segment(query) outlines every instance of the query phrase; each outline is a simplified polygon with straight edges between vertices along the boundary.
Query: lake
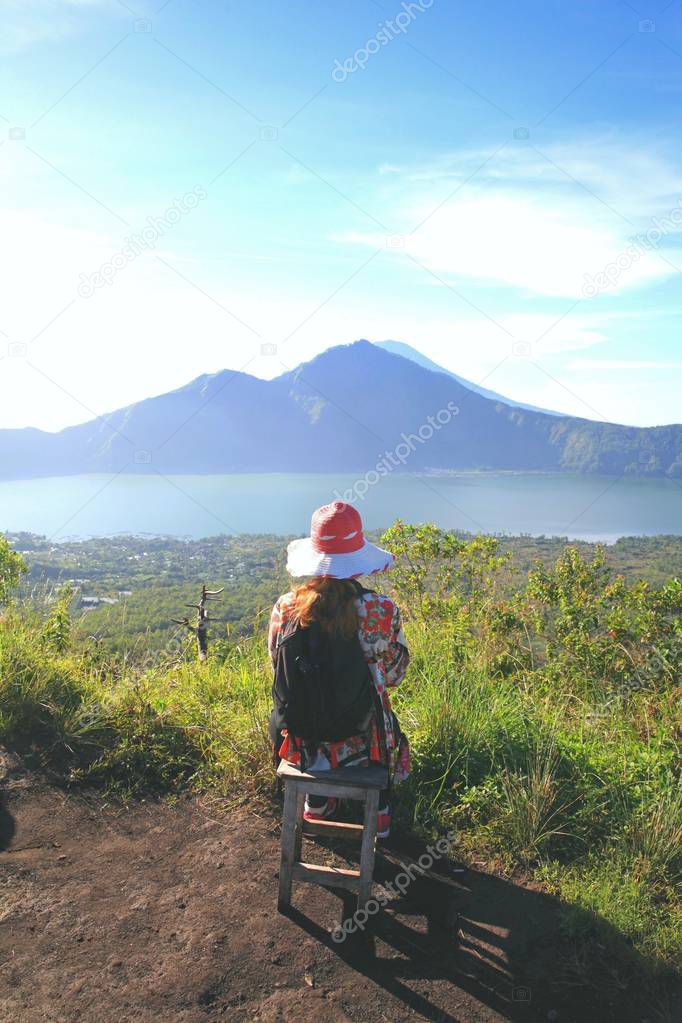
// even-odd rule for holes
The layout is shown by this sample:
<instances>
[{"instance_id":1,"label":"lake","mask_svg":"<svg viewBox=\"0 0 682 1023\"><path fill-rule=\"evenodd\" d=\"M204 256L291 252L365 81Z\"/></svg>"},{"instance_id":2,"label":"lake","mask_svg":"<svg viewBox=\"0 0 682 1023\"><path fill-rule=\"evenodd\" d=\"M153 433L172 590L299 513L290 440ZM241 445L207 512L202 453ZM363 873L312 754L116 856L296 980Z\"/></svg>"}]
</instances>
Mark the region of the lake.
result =
<instances>
[{"instance_id":1,"label":"lake","mask_svg":"<svg viewBox=\"0 0 682 1023\"><path fill-rule=\"evenodd\" d=\"M196 538L223 533L307 533L311 509L331 500L347 497L359 478L349 474L248 474L169 477L133 474L116 476L92 475L0 482L0 531L28 531L59 539L129 533L150 533ZM399 516L407 521L432 521L440 526L476 532L564 536L609 543L624 535L682 534L682 481L623 479L595 476L461 472L444 475L392 474L369 486L363 481L355 493L367 491L356 503L368 529L386 527Z\"/></svg>"}]
</instances>

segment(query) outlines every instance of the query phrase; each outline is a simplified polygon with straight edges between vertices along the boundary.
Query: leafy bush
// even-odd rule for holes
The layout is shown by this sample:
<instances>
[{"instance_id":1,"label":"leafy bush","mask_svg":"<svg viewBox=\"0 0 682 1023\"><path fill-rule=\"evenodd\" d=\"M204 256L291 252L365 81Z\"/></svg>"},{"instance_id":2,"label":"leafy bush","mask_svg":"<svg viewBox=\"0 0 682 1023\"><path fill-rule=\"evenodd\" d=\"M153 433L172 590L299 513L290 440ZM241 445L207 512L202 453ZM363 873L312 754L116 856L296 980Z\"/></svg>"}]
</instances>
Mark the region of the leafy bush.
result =
<instances>
[{"instance_id":1,"label":"leafy bush","mask_svg":"<svg viewBox=\"0 0 682 1023\"><path fill-rule=\"evenodd\" d=\"M21 577L27 570L27 566L21 555L14 551L4 537L0 534L0 605L6 603L10 595L17 585Z\"/></svg>"}]
</instances>

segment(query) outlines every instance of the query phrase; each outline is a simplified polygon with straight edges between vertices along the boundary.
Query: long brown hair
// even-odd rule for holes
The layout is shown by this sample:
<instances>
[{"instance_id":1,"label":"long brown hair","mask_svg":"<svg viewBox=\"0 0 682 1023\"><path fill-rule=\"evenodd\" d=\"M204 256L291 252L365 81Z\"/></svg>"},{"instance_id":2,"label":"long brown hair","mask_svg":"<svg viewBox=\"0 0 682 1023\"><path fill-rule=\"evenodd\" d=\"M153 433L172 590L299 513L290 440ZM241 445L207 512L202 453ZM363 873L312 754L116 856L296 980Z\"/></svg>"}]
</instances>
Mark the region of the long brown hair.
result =
<instances>
[{"instance_id":1,"label":"long brown hair","mask_svg":"<svg viewBox=\"0 0 682 1023\"><path fill-rule=\"evenodd\" d=\"M355 601L357 591L352 581L324 577L316 577L294 590L293 615L305 629L314 621L318 622L325 631L339 633L350 639L357 631L359 622Z\"/></svg>"}]
</instances>

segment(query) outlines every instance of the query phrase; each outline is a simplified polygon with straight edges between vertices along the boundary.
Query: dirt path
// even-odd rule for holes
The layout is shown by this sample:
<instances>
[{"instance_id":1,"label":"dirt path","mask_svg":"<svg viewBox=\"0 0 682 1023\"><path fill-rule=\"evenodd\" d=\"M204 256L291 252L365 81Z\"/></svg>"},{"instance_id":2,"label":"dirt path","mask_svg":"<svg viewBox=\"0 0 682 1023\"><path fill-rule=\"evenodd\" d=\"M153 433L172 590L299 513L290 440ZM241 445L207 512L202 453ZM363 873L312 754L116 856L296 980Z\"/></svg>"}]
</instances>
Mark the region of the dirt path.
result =
<instances>
[{"instance_id":1,"label":"dirt path","mask_svg":"<svg viewBox=\"0 0 682 1023\"><path fill-rule=\"evenodd\" d=\"M197 800L183 800L175 806L145 801L123 812L103 805L103 796L66 794L34 779L16 764L5 779L0 825L0 909L0 1021L10 1023L204 1023L209 1020L267 1023L374 1023L428 1020L440 1023L555 1020L559 1023L640 1019L642 1014L629 1015L631 999L625 992L621 1006L592 1003L593 994L577 991L558 1000L545 971L551 968L545 958L556 939L556 906L545 895L475 872L415 882L375 918L375 936L336 944L329 933L340 916L341 901L333 892L298 885L293 898L298 911L289 919L275 912L280 831L275 821L250 814L218 814ZM383 881L423 849L391 847L376 869ZM333 853L311 842L311 858L330 863Z\"/></svg>"}]
</instances>

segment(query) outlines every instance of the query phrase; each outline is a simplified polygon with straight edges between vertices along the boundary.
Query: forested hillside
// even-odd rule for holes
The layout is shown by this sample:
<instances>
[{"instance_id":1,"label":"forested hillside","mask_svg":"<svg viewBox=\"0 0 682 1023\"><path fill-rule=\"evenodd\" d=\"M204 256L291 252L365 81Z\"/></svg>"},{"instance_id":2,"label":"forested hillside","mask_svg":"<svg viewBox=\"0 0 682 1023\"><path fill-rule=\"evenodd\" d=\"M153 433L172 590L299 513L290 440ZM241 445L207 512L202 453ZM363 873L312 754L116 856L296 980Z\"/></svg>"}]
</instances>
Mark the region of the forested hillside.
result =
<instances>
[{"instance_id":1,"label":"forested hillside","mask_svg":"<svg viewBox=\"0 0 682 1023\"><path fill-rule=\"evenodd\" d=\"M94 638L108 651L139 658L159 649L183 632L172 623L188 603L195 602L199 586L225 587L215 611L214 636L218 639L251 632L256 614L267 614L277 596L291 585L284 568L287 537L268 535L218 536L192 542L171 537L124 536L57 543L27 533L7 534L12 546L23 553L29 568L20 593L39 607L65 584L74 591L71 605L77 636ZM642 579L657 587L672 575L682 578L682 537L626 537L603 549L608 568L632 581ZM548 567L557 559L569 542L564 538L499 537L499 550L514 555L499 574L498 585L504 593L514 593L536 561ZM593 555L597 545L576 542L575 548L588 558ZM459 532L454 535L467 539L469 534Z\"/></svg>"}]
</instances>

